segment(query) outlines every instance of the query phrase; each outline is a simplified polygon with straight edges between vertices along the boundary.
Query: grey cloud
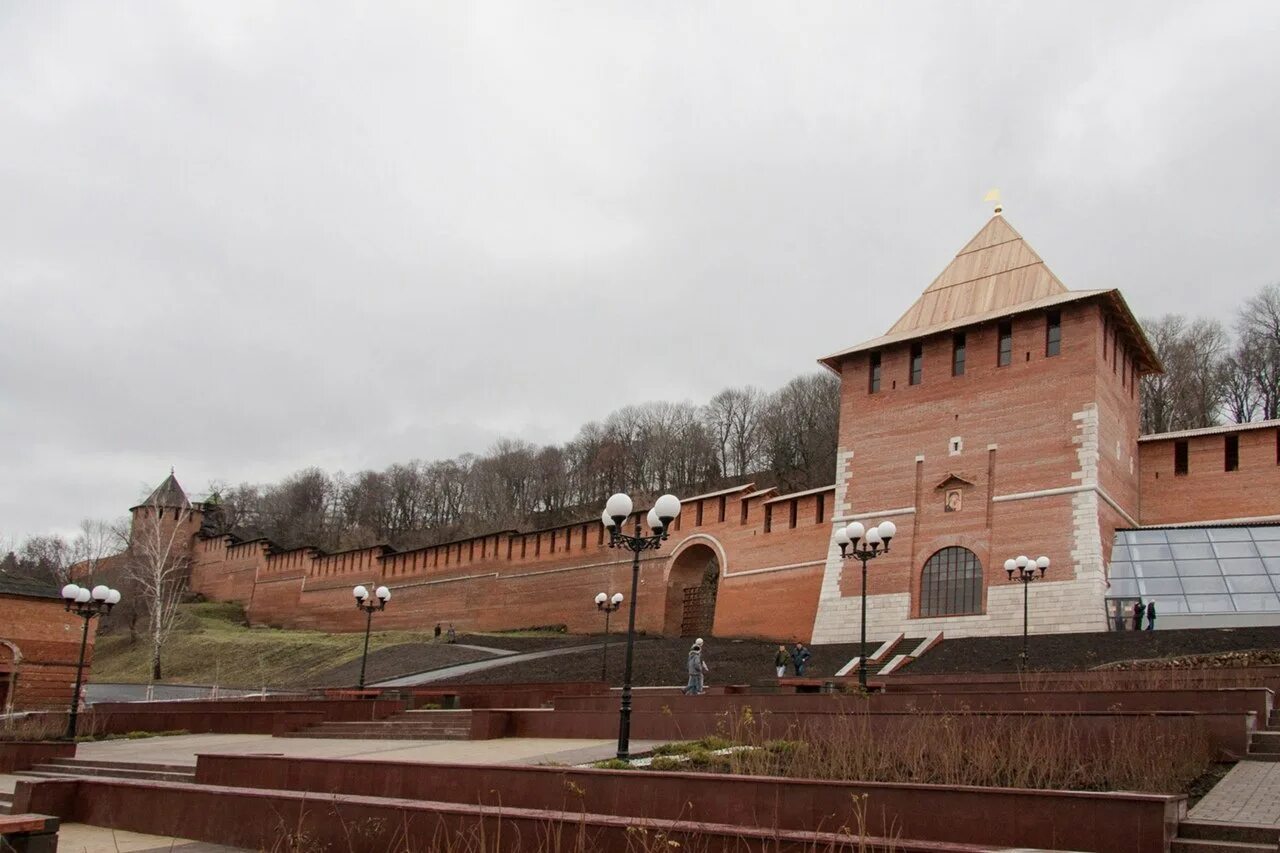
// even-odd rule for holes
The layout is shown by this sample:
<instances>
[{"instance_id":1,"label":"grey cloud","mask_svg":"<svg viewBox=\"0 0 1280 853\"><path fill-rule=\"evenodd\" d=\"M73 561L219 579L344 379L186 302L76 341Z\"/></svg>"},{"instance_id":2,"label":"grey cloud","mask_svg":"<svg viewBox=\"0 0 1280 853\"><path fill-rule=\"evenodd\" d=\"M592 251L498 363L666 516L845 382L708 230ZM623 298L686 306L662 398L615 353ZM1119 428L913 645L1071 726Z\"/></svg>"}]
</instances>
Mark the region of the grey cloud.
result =
<instances>
[{"instance_id":1,"label":"grey cloud","mask_svg":"<svg viewBox=\"0 0 1280 853\"><path fill-rule=\"evenodd\" d=\"M343 470L481 450L503 433L552 442L629 401L703 398L731 382L773 386L813 366L815 357L884 331L983 222L987 187L1003 187L1009 217L1070 287L1122 286L1137 313L1180 311L1229 319L1236 303L1280 273L1275 236L1280 190L1274 155L1280 141L1279 6L1244 3L1025 4L445 4L357 7L326 4L32 4L7 8L0 32L0 393L0 535L70 528L83 516L115 516L172 463L194 491L210 480L267 480L312 463Z\"/></svg>"}]
</instances>

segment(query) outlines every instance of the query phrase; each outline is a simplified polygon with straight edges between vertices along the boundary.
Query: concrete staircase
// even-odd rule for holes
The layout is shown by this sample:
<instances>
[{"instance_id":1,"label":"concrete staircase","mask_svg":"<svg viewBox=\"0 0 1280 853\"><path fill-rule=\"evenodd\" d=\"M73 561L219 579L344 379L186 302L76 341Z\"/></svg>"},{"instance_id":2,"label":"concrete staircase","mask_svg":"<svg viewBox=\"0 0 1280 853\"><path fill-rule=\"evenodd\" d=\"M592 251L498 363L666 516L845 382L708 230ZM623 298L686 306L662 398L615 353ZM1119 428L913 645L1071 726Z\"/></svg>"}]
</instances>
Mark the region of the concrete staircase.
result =
<instances>
[{"instance_id":1,"label":"concrete staircase","mask_svg":"<svg viewBox=\"0 0 1280 853\"><path fill-rule=\"evenodd\" d=\"M1275 762L1280 761L1280 711L1272 709L1264 728L1257 729L1251 735L1246 759L1253 761L1266 761Z\"/></svg>"},{"instance_id":2,"label":"concrete staircase","mask_svg":"<svg viewBox=\"0 0 1280 853\"><path fill-rule=\"evenodd\" d=\"M16 774L20 776L48 778L81 777L85 776L157 781L188 782L194 781L195 765L178 765L65 758L55 758Z\"/></svg>"},{"instance_id":3,"label":"concrete staircase","mask_svg":"<svg viewBox=\"0 0 1280 853\"><path fill-rule=\"evenodd\" d=\"M469 710L419 710L404 712L380 721L348 722L328 722L280 736L295 738L352 739L366 740L470 740L471 714Z\"/></svg>"},{"instance_id":4,"label":"concrete staircase","mask_svg":"<svg viewBox=\"0 0 1280 853\"><path fill-rule=\"evenodd\" d=\"M1280 849L1280 827L1190 820L1179 823L1177 836L1171 841L1170 853L1277 853Z\"/></svg>"}]
</instances>

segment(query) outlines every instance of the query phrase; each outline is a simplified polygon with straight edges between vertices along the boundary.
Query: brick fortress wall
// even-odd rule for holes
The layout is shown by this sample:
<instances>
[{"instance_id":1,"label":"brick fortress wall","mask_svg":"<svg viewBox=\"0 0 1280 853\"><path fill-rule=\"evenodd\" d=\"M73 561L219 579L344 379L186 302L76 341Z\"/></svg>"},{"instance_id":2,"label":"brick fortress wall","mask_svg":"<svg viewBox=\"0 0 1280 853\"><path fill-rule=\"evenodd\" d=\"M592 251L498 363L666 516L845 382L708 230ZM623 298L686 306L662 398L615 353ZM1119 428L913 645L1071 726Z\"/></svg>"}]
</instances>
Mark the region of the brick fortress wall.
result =
<instances>
[{"instance_id":1,"label":"brick fortress wall","mask_svg":"<svg viewBox=\"0 0 1280 853\"><path fill-rule=\"evenodd\" d=\"M265 540L239 543L227 536L194 541L191 588L213 599L244 602L251 623L335 631L361 631L365 623L350 594L354 584L389 586L393 603L377 618L380 628L428 628L439 622L463 630L489 630L562 624L572 631L599 631L603 620L592 601L597 592L630 594L630 554L607 548L603 525L594 520L532 532L507 531L405 552L378 547L328 554L309 548L282 551ZM641 631L679 633L686 588L699 587L710 558L715 560L718 572L713 634L807 640L813 622L832 505L832 488L781 496L773 489L757 491L750 484L684 502L681 516L660 551L643 554L636 620ZM643 513L637 512L626 526L633 530Z\"/></svg>"},{"instance_id":2,"label":"brick fortress wall","mask_svg":"<svg viewBox=\"0 0 1280 853\"><path fill-rule=\"evenodd\" d=\"M1226 470L1224 432L1139 437L1139 379L1160 366L1117 290L1069 291L998 211L885 335L822 360L843 379L835 486L790 496L744 486L690 500L663 550L645 554L637 604L640 629L673 634L685 627L686 591L699 587L711 557L718 565L714 634L834 642L855 638L861 625L859 566L840 558L833 531L854 519L898 524L892 551L870 563L867 624L870 637L1020 633L1023 587L1005 577L1003 562L1019 554L1051 557L1051 572L1031 588L1030 625L1033 632L1104 630L1107 569L1116 529L1150 525L1280 518L1280 421L1228 430L1239 446L1237 470ZM195 540L191 585L210 597L244 602L253 623L358 631L364 624L349 595L353 584L385 584L393 590L392 606L378 619L381 627L425 627L441 622L463 629L499 629L564 623L572 631L598 631L602 620L591 602L596 592L629 592L629 555L605 548L603 528L594 520L541 531L505 531L400 554L381 547L328 555L309 548L283 551L266 541ZM924 586L925 563L944 548L967 548L982 566L976 603L942 609L949 616L923 615L922 601L938 598L943 581ZM957 337L964 337L964 371L953 370ZM1009 326L1008 364L999 364L1003 326ZM880 386L870 388L871 356L880 359ZM1172 470L1183 442L1190 462L1185 472ZM922 368L918 383L911 380L913 354L918 351ZM1061 342L1056 353L1049 346L1051 325Z\"/></svg>"}]
</instances>

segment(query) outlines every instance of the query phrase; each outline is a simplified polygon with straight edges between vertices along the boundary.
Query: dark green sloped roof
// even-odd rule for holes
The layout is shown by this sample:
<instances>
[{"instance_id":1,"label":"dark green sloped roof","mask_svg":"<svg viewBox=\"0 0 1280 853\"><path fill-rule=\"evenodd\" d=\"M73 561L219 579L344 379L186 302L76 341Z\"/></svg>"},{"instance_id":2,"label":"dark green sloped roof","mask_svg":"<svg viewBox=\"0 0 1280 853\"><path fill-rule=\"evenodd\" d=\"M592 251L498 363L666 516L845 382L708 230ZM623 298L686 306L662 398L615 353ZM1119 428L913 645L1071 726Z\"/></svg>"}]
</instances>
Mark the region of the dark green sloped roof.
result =
<instances>
[{"instance_id":1,"label":"dark green sloped roof","mask_svg":"<svg viewBox=\"0 0 1280 853\"><path fill-rule=\"evenodd\" d=\"M29 597L60 599L61 591L48 583L5 573L0 571L0 595L13 595Z\"/></svg>"}]
</instances>

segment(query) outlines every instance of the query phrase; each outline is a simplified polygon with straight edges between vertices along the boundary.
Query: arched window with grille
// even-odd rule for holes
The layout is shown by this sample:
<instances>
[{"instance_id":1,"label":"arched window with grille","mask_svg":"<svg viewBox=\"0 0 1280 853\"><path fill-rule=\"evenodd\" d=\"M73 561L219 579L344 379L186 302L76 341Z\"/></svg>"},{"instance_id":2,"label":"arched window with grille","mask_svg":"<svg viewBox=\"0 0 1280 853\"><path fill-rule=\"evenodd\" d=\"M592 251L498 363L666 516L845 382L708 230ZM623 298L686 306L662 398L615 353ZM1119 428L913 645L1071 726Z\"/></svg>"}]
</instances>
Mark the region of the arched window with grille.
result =
<instances>
[{"instance_id":1,"label":"arched window with grille","mask_svg":"<svg viewBox=\"0 0 1280 853\"><path fill-rule=\"evenodd\" d=\"M968 549L951 545L936 552L925 563L922 574L920 598L920 617L930 617L978 614L982 612L983 570L978 557Z\"/></svg>"}]
</instances>

